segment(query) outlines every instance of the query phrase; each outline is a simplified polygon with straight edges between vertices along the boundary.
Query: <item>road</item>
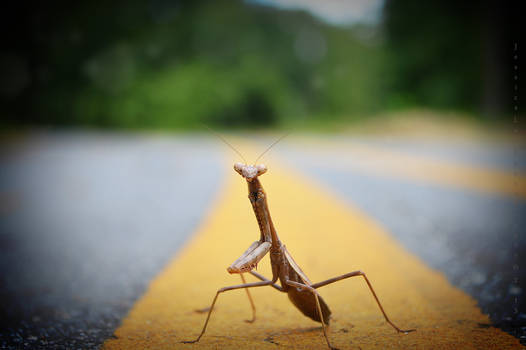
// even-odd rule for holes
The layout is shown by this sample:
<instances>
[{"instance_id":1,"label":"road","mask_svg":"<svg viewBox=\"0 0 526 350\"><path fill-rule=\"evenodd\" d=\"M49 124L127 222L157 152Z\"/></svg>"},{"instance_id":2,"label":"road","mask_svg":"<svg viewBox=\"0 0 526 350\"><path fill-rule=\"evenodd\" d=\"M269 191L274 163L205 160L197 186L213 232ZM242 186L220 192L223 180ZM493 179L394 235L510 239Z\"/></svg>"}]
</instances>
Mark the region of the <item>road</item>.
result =
<instances>
[{"instance_id":1,"label":"road","mask_svg":"<svg viewBox=\"0 0 526 350\"><path fill-rule=\"evenodd\" d=\"M236 156L211 137L200 135L122 134L85 132L41 132L4 142L0 162L1 166L0 287L2 328L0 342L3 348L95 349L108 339L106 347L118 347L119 335L141 315L141 308L164 282L163 276L174 282L173 271L190 285L197 285L208 298L220 285L212 282L207 274L229 276L216 262L204 260L207 242L195 249L195 240L208 234L210 222L229 218L227 189L242 198L233 222L222 222L223 228L235 226L239 215L254 222L241 180L230 168ZM435 272L445 274L448 294L460 289L478 302L479 308L469 314L488 313L493 324L523 339L526 335L526 310L524 302L525 275L520 263L520 252L525 251L525 148L504 144L432 142L396 139L297 136L280 143L263 161L269 165L269 184L285 193L294 181L283 184L271 177L273 163L283 179L293 173L308 183L307 187L296 189L309 198L310 188L322 194L313 196L321 201L328 195L327 208L340 200L344 208L339 223L354 215L368 222L361 230L376 232L376 225L386 232L382 246L401 245L399 260L405 261L407 255L421 261L408 274L425 271L433 277ZM280 199L284 208L275 210L281 226L287 226L287 214L302 197L295 192ZM257 238L256 226L247 222L250 234L242 227L231 230L244 232L237 244L247 246ZM192 256L192 248L206 270L181 269L186 256ZM308 248L285 229L281 238L300 247L299 256L308 260ZM374 265L374 257L380 260L381 249L375 253L370 252L357 261L348 258L350 266L361 268L360 261ZM186 301L179 302L175 295L184 288L177 284L174 292L161 308L170 310L166 303L190 307ZM228 255L217 240L212 254L223 251L217 259L234 259L242 252L237 250ZM264 149L271 138L261 137L242 148ZM386 268L379 265L373 272L379 280ZM202 317L190 314L191 323L200 324ZM483 321L480 330L493 329ZM319 209L315 202L304 210ZM422 325L422 333L432 325ZM267 188L270 198L276 195Z\"/></svg>"}]
</instances>

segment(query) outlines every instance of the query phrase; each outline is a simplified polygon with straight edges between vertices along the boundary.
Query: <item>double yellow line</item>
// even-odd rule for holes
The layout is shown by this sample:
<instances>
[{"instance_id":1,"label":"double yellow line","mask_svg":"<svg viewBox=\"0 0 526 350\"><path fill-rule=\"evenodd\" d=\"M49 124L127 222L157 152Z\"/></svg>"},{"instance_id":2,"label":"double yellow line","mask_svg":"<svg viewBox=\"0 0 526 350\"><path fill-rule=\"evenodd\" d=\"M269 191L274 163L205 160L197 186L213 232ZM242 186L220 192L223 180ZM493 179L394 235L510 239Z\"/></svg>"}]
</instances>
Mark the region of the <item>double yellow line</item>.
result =
<instances>
[{"instance_id":1,"label":"double yellow line","mask_svg":"<svg viewBox=\"0 0 526 350\"><path fill-rule=\"evenodd\" d=\"M308 148L308 153L312 155L311 159L314 165L331 169L338 169L345 170L352 169L380 176L402 178L420 182L429 183L492 194L500 194L508 196L526 198L526 176L522 172L510 170L503 170L486 166L476 165L470 165L428 157L420 155L391 150L381 146L366 145L355 142L346 142L324 141L304 138L299 140L294 145Z\"/></svg>"}]
</instances>

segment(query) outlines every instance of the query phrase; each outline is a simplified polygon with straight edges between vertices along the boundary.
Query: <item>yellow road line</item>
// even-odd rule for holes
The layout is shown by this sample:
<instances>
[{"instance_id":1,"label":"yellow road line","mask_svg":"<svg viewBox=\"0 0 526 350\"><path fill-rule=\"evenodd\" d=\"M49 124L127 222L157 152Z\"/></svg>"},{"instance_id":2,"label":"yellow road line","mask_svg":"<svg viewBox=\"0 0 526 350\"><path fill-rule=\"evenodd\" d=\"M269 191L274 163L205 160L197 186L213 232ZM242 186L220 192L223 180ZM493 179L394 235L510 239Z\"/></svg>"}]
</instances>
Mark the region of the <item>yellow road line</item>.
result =
<instances>
[{"instance_id":1,"label":"yellow road line","mask_svg":"<svg viewBox=\"0 0 526 350\"><path fill-rule=\"evenodd\" d=\"M526 197L526 176L521 174L489 167L462 164L414 154L389 150L385 147L365 145L357 143L345 142L327 142L302 139L299 144L303 146L310 146L309 154L317 156L311 159L317 166L342 169L357 168L383 176L408 178L417 181L434 183L442 185L464 188L487 193L497 193L520 197Z\"/></svg>"},{"instance_id":2,"label":"yellow road line","mask_svg":"<svg viewBox=\"0 0 526 350\"><path fill-rule=\"evenodd\" d=\"M473 299L450 285L442 273L432 270L421 261L407 252L379 226L358 209L347 204L297 173L274 164L261 179L268 195L270 208L278 233L295 259L314 282L354 270L361 269L367 273L392 320L401 327L417 328L417 332L400 336L385 323L363 280L354 278L319 289L333 312L330 334L333 345L343 349L520 349L518 340L494 327L478 326L490 323L487 316L481 313ZM247 197L245 181L229 169L228 180L211 213L185 248L151 283L143 297L138 301L115 333L116 338L104 343L104 350L122 349L324 349L326 345L319 324L305 317L290 304L286 296L269 287L252 289L257 309L257 321L251 325L242 321L251 317L250 305L243 290L227 292L220 296L206 333L198 344L181 344L180 341L196 338L207 315L193 312L209 305L218 288L240 283L240 276L230 275L225 270L260 235ZM267 276L271 275L267 256L260 264L258 271Z\"/></svg>"}]
</instances>

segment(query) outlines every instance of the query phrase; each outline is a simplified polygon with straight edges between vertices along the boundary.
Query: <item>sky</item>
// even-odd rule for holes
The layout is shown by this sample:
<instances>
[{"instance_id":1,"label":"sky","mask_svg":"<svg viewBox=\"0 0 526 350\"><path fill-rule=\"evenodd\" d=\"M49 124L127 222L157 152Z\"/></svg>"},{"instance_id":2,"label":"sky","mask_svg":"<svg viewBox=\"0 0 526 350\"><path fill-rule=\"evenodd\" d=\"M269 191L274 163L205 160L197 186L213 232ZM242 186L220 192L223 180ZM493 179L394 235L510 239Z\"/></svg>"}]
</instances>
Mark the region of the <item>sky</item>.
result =
<instances>
[{"instance_id":1,"label":"sky","mask_svg":"<svg viewBox=\"0 0 526 350\"><path fill-rule=\"evenodd\" d=\"M368 23L372 24L377 23L380 19L381 10L384 0L249 0L249 2L285 9L289 9L304 10L309 12L313 15L331 24L338 25L343 25L359 23Z\"/></svg>"}]
</instances>

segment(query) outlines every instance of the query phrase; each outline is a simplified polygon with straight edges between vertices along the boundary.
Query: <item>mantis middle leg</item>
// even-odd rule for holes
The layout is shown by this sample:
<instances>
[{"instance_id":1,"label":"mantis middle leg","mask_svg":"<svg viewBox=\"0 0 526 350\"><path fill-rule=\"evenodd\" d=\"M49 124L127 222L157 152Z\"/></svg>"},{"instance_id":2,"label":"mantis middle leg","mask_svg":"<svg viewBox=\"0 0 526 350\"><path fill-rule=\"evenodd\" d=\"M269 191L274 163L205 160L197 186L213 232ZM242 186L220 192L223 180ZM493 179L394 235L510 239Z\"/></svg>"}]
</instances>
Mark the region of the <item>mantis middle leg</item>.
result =
<instances>
[{"instance_id":1,"label":"mantis middle leg","mask_svg":"<svg viewBox=\"0 0 526 350\"><path fill-rule=\"evenodd\" d=\"M261 281L263 282L246 283L244 284L225 287L222 288L217 291L209 310L205 323L201 332L199 336L195 340L189 341L183 341L183 343L194 343L199 341L202 336L205 332L208 323L215 304L219 295L224 292L233 290L246 288L259 287L271 285L275 282L272 281Z\"/></svg>"},{"instance_id":2,"label":"mantis middle leg","mask_svg":"<svg viewBox=\"0 0 526 350\"><path fill-rule=\"evenodd\" d=\"M254 271L250 271L250 274L259 279L262 281L270 281L270 280L258 273ZM277 290L281 292L284 292L283 288L275 283L274 282L271 286Z\"/></svg>"},{"instance_id":3,"label":"mantis middle leg","mask_svg":"<svg viewBox=\"0 0 526 350\"><path fill-rule=\"evenodd\" d=\"M402 333L408 333L416 330L415 329L403 330L399 328L392 322L390 320L384 310L372 286L365 273L359 270L352 272L346 274L329 279L316 283L312 284L311 287L316 289L338 281L348 278L358 276L362 276L367 284L379 307L385 319L397 332Z\"/></svg>"},{"instance_id":4,"label":"mantis middle leg","mask_svg":"<svg viewBox=\"0 0 526 350\"><path fill-rule=\"evenodd\" d=\"M251 296L250 292L248 288L245 289L247 296L251 305L252 311L252 315L253 315L251 320L245 320L245 322L249 323L253 323L256 319L256 310L255 305ZM257 273L253 271L248 272L251 274L262 281L271 281L260 274ZM277 290L281 292L284 292L282 287L276 284L277 283L272 283L271 286ZM245 278L243 274L240 274L243 284L247 284Z\"/></svg>"},{"instance_id":5,"label":"mantis middle leg","mask_svg":"<svg viewBox=\"0 0 526 350\"><path fill-rule=\"evenodd\" d=\"M252 312L252 319L248 320L245 320L245 322L249 323L253 323L256 319L256 310L255 305L251 296L250 292L248 288L245 289L245 290L251 306ZM246 284L246 280L245 279L244 274L240 274L241 279L243 284Z\"/></svg>"}]
</instances>

